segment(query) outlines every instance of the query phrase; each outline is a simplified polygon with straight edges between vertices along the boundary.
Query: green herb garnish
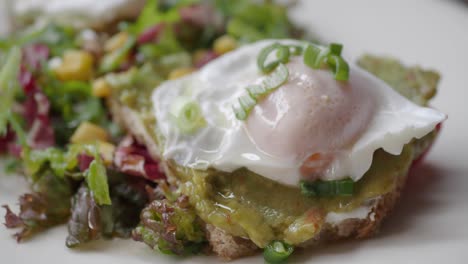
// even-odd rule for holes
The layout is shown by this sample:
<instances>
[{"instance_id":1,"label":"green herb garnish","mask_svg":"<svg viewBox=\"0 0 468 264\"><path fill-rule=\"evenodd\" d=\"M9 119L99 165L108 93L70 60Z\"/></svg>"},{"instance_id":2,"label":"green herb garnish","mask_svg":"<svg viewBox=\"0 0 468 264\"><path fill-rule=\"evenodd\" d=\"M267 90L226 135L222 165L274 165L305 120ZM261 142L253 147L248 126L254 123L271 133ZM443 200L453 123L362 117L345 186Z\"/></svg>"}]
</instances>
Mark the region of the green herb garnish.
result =
<instances>
[{"instance_id":1,"label":"green herb garnish","mask_svg":"<svg viewBox=\"0 0 468 264\"><path fill-rule=\"evenodd\" d=\"M179 130L184 133L188 134L193 133L202 127L206 126L206 122L204 118L200 107L198 103L186 97L178 97L175 101L171 106L170 112L173 116Z\"/></svg>"},{"instance_id":2,"label":"green herb garnish","mask_svg":"<svg viewBox=\"0 0 468 264\"><path fill-rule=\"evenodd\" d=\"M284 263L287 259L293 252L294 251L294 247L290 245L280 241L273 241L264 249L264 253L263 253L265 261L268 263L273 264L280 263Z\"/></svg>"},{"instance_id":3,"label":"green herb garnish","mask_svg":"<svg viewBox=\"0 0 468 264\"><path fill-rule=\"evenodd\" d=\"M341 53L343 46L340 44L332 43L327 47L319 46L312 43L308 44L304 53L304 63L310 67L314 69L318 69L323 67L328 66L334 74L334 78L339 81L347 81L349 77L349 66L347 62L341 57Z\"/></svg>"},{"instance_id":4,"label":"green herb garnish","mask_svg":"<svg viewBox=\"0 0 468 264\"><path fill-rule=\"evenodd\" d=\"M355 182L351 179L342 179L344 180L323 181L319 180L312 182L305 181L301 181L300 186L302 194L309 197L323 197L346 196L352 196L354 193L354 188Z\"/></svg>"},{"instance_id":5,"label":"green herb garnish","mask_svg":"<svg viewBox=\"0 0 468 264\"><path fill-rule=\"evenodd\" d=\"M238 98L238 105L233 106L233 108L236 118L240 120L245 120L250 112L255 106L259 100L263 98L266 95L270 93L286 82L289 76L289 72L287 68L284 64L280 63L263 81L262 85L253 85L246 88L247 92L248 93Z\"/></svg>"}]
</instances>

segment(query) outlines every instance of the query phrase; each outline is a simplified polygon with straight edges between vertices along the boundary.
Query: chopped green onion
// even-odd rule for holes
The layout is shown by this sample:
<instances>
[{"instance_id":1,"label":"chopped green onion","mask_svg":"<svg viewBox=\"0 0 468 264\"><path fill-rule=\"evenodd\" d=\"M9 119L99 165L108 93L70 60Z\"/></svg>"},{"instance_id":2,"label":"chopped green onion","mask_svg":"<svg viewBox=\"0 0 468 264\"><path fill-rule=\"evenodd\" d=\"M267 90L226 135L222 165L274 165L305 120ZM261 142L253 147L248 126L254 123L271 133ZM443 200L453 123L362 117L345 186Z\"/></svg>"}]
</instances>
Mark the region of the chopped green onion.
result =
<instances>
[{"instance_id":1,"label":"chopped green onion","mask_svg":"<svg viewBox=\"0 0 468 264\"><path fill-rule=\"evenodd\" d=\"M240 106L233 106L233 110L237 119L240 120L245 120L247 117L247 112Z\"/></svg>"},{"instance_id":2,"label":"chopped green onion","mask_svg":"<svg viewBox=\"0 0 468 264\"><path fill-rule=\"evenodd\" d=\"M257 59L257 64L260 70L264 73L268 73L272 71L281 63L287 63L289 60L290 52L288 47L280 44L279 43L275 43L262 49ZM273 51L277 51L276 54L276 59L268 63L267 64L267 60L269 56Z\"/></svg>"},{"instance_id":3,"label":"chopped green onion","mask_svg":"<svg viewBox=\"0 0 468 264\"><path fill-rule=\"evenodd\" d=\"M287 80L289 76L289 72L287 68L284 64L280 63L273 73L271 73L263 82L264 87L267 91L271 91L277 88L287 81Z\"/></svg>"},{"instance_id":4,"label":"chopped green onion","mask_svg":"<svg viewBox=\"0 0 468 264\"><path fill-rule=\"evenodd\" d=\"M321 67L325 61L326 58L329 54L329 49L312 44L308 44L304 53L304 63L310 67L314 69L317 69Z\"/></svg>"},{"instance_id":5,"label":"chopped green onion","mask_svg":"<svg viewBox=\"0 0 468 264\"><path fill-rule=\"evenodd\" d=\"M246 89L250 96L253 98L257 99L257 100L264 95L267 94L267 91L263 86L259 85L251 85L246 88Z\"/></svg>"},{"instance_id":6,"label":"chopped green onion","mask_svg":"<svg viewBox=\"0 0 468 264\"><path fill-rule=\"evenodd\" d=\"M289 45L290 53L294 55L301 55L303 51L303 47L298 45Z\"/></svg>"},{"instance_id":7,"label":"chopped green onion","mask_svg":"<svg viewBox=\"0 0 468 264\"><path fill-rule=\"evenodd\" d=\"M343 46L341 44L333 43L327 48L312 44L308 45L304 53L304 63L310 67L314 69L318 69L322 67L326 64L330 68L334 74L334 78L339 81L347 81L349 78L349 66L345 60L341 56Z\"/></svg>"},{"instance_id":8,"label":"chopped green onion","mask_svg":"<svg viewBox=\"0 0 468 264\"><path fill-rule=\"evenodd\" d=\"M261 85L251 85L246 88L248 94L241 96L238 100L240 105L236 106L232 106L234 111L237 119L241 120L245 120L250 112L255 106L256 104L263 96L276 89L280 86L287 81L289 74L287 67L283 64L279 63L275 70L267 76Z\"/></svg>"},{"instance_id":9,"label":"chopped green onion","mask_svg":"<svg viewBox=\"0 0 468 264\"><path fill-rule=\"evenodd\" d=\"M345 81L349 79L349 66L345 60L341 57L336 55L332 55L328 57L327 61L329 66L333 72L334 74L334 78L339 81Z\"/></svg>"},{"instance_id":10,"label":"chopped green onion","mask_svg":"<svg viewBox=\"0 0 468 264\"><path fill-rule=\"evenodd\" d=\"M330 53L337 56L341 56L341 54L343 46L344 45L336 43L332 43L329 45Z\"/></svg>"},{"instance_id":11,"label":"chopped green onion","mask_svg":"<svg viewBox=\"0 0 468 264\"><path fill-rule=\"evenodd\" d=\"M248 112L256 105L257 101L249 95L243 95L238 99L241 106L244 109Z\"/></svg>"},{"instance_id":12,"label":"chopped green onion","mask_svg":"<svg viewBox=\"0 0 468 264\"><path fill-rule=\"evenodd\" d=\"M264 250L264 253L263 253L265 261L272 264L279 263L284 263L289 256L293 253L294 249L294 247L290 245L280 241L274 241L268 245Z\"/></svg>"},{"instance_id":13,"label":"chopped green onion","mask_svg":"<svg viewBox=\"0 0 468 264\"><path fill-rule=\"evenodd\" d=\"M323 197L346 196L352 196L354 193L354 181L350 179L345 179L341 180L327 181L318 180L313 182L301 181L300 186L302 194L309 197Z\"/></svg>"},{"instance_id":14,"label":"chopped green onion","mask_svg":"<svg viewBox=\"0 0 468 264\"><path fill-rule=\"evenodd\" d=\"M201 108L198 103L186 97L179 97L174 102L171 107L171 113L175 119L177 126L181 132L189 134L194 132L200 128L205 126L206 122L202 114Z\"/></svg>"}]
</instances>

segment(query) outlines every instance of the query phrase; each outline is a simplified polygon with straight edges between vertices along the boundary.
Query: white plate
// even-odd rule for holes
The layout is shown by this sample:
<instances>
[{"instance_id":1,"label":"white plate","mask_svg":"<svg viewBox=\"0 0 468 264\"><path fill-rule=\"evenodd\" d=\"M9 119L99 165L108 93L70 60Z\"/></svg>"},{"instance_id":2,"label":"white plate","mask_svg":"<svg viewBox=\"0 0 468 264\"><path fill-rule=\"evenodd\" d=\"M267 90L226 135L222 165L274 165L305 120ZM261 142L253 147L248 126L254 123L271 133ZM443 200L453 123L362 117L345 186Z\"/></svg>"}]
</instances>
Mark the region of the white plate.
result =
<instances>
[{"instance_id":1,"label":"white plate","mask_svg":"<svg viewBox=\"0 0 468 264\"><path fill-rule=\"evenodd\" d=\"M310 250L292 259L291 262L364 264L387 263L468 263L468 161L466 152L468 148L468 6L456 1L401 0L385 1L365 0L343 1L305 1L292 11L293 18L322 40L343 42L346 53L356 56L364 52L392 55L402 59L406 64L418 64L439 70L443 75L438 94L432 105L448 114L449 118L444 124L441 136L433 148L425 163L416 169L393 215L386 221L381 233L374 238L357 242L347 242ZM116 240L93 243L80 250L70 250L65 247L66 228L62 226L47 231L20 245L10 238L11 231L0 227L0 257L3 263L62 263L75 264L111 263L115 264L138 263L215 263L219 261L214 257L200 257L183 259L166 257L152 253L144 244L128 241ZM26 190L24 183L16 177L2 175L0 179L0 204L14 204L17 196ZM263 263L263 259L259 256L241 260L235 263Z\"/></svg>"}]
</instances>

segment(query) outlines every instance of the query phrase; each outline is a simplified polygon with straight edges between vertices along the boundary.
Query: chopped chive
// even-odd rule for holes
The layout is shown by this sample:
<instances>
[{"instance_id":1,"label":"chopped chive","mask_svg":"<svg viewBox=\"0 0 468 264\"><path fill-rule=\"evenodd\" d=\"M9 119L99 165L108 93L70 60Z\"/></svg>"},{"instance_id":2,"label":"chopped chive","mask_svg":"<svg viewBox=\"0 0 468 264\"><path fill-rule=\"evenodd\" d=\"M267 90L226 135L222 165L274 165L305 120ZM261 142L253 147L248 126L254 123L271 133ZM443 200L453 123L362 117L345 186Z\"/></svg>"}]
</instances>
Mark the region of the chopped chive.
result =
<instances>
[{"instance_id":1,"label":"chopped chive","mask_svg":"<svg viewBox=\"0 0 468 264\"><path fill-rule=\"evenodd\" d=\"M247 113L256 105L257 101L254 99L249 95L244 95L240 97L238 99L241 106Z\"/></svg>"},{"instance_id":2,"label":"chopped chive","mask_svg":"<svg viewBox=\"0 0 468 264\"><path fill-rule=\"evenodd\" d=\"M175 101L171 106L171 114L174 116L177 126L181 132L189 134L194 132L200 128L206 125L206 122L202 114L201 108L198 103L188 98L182 97L178 97Z\"/></svg>"},{"instance_id":3,"label":"chopped chive","mask_svg":"<svg viewBox=\"0 0 468 264\"><path fill-rule=\"evenodd\" d=\"M238 106L232 106L234 112L237 119L240 120L245 120L247 117L247 113L242 107Z\"/></svg>"},{"instance_id":4,"label":"chopped chive","mask_svg":"<svg viewBox=\"0 0 468 264\"><path fill-rule=\"evenodd\" d=\"M349 179L345 179L341 180L327 181L318 180L313 182L301 181L300 186L302 194L309 197L323 197L346 196L352 196L354 193L354 186L355 184L353 180Z\"/></svg>"},{"instance_id":5,"label":"chopped chive","mask_svg":"<svg viewBox=\"0 0 468 264\"><path fill-rule=\"evenodd\" d=\"M335 43L331 43L328 48L317 46L319 45L309 44L304 53L304 63L310 67L314 69L318 69L322 67L326 64L330 68L334 74L334 78L339 81L347 81L349 78L349 66L345 60L341 56L343 45Z\"/></svg>"},{"instance_id":6,"label":"chopped chive","mask_svg":"<svg viewBox=\"0 0 468 264\"><path fill-rule=\"evenodd\" d=\"M303 51L303 50L302 46L296 45L289 45L290 53L294 55L301 55Z\"/></svg>"},{"instance_id":7,"label":"chopped chive","mask_svg":"<svg viewBox=\"0 0 468 264\"><path fill-rule=\"evenodd\" d=\"M327 61L329 66L333 72L334 74L334 78L339 81L345 81L349 79L349 66L345 60L341 57L336 55L332 55L328 57Z\"/></svg>"},{"instance_id":8,"label":"chopped chive","mask_svg":"<svg viewBox=\"0 0 468 264\"><path fill-rule=\"evenodd\" d=\"M336 43L332 43L329 45L330 53L337 56L341 56L341 54L343 46L344 45Z\"/></svg>"},{"instance_id":9,"label":"chopped chive","mask_svg":"<svg viewBox=\"0 0 468 264\"><path fill-rule=\"evenodd\" d=\"M264 249L264 253L263 253L265 261L268 263L274 264L279 263L284 263L287 259L293 252L294 251L294 247L290 245L280 241L273 241Z\"/></svg>"},{"instance_id":10,"label":"chopped chive","mask_svg":"<svg viewBox=\"0 0 468 264\"><path fill-rule=\"evenodd\" d=\"M264 73L268 73L272 71L281 63L286 63L289 61L290 51L289 53L289 48L285 46L278 43L275 43L262 49L257 59L257 65L260 70ZM267 60L270 54L276 50L278 50L278 52L276 52L276 59L268 63L266 63Z\"/></svg>"},{"instance_id":11,"label":"chopped chive","mask_svg":"<svg viewBox=\"0 0 468 264\"><path fill-rule=\"evenodd\" d=\"M238 98L239 106L233 107L235 114L237 119L241 120L245 120L250 112L257 103L258 99L262 96L267 94L280 86L287 81L289 74L287 67L284 64L280 63L276 69L271 73L267 76L263 82L262 86L258 85L253 85L246 88L248 94L243 95Z\"/></svg>"},{"instance_id":12,"label":"chopped chive","mask_svg":"<svg viewBox=\"0 0 468 264\"><path fill-rule=\"evenodd\" d=\"M267 91L271 91L277 88L287 81L287 80L289 76L289 72L287 68L284 64L280 63L278 66L275 70L275 71L270 74L263 82L264 86Z\"/></svg>"},{"instance_id":13,"label":"chopped chive","mask_svg":"<svg viewBox=\"0 0 468 264\"><path fill-rule=\"evenodd\" d=\"M266 94L267 92L267 91L263 86L259 85L251 85L246 88L246 89L249 94L251 97L256 99L257 100L262 96Z\"/></svg>"}]
</instances>

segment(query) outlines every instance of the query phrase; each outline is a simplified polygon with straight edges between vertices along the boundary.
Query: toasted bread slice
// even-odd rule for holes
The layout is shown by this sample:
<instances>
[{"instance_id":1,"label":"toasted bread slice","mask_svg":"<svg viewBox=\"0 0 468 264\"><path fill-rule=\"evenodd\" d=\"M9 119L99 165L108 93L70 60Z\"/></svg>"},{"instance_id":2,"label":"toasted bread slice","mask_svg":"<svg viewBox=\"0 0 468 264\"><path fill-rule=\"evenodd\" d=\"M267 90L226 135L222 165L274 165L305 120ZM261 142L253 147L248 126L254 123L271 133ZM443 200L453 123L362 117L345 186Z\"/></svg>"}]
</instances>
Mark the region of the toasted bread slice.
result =
<instances>
[{"instance_id":1,"label":"toasted bread slice","mask_svg":"<svg viewBox=\"0 0 468 264\"><path fill-rule=\"evenodd\" d=\"M398 199L405 184L407 173L403 175L397 175L395 178L396 183L394 189L390 192L374 199L367 204L370 209L367 218L349 218L335 224L326 224L322 227L321 232L312 239L300 246L306 247L325 242L355 238L357 239L369 237L376 233L383 220L394 207ZM207 237L213 252L224 260L229 260L251 255L257 252L259 249L253 242L247 239L233 236L220 229L209 224L206 225ZM146 146L151 154L155 159L159 160L159 151L157 146L142 120L137 112L128 107L123 105L114 99L109 99L109 105L112 113L115 120L131 134L135 137L138 142ZM173 184L177 184L177 180L171 177L168 180Z\"/></svg>"}]
</instances>

